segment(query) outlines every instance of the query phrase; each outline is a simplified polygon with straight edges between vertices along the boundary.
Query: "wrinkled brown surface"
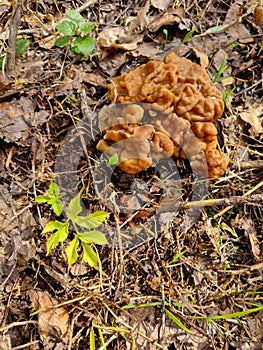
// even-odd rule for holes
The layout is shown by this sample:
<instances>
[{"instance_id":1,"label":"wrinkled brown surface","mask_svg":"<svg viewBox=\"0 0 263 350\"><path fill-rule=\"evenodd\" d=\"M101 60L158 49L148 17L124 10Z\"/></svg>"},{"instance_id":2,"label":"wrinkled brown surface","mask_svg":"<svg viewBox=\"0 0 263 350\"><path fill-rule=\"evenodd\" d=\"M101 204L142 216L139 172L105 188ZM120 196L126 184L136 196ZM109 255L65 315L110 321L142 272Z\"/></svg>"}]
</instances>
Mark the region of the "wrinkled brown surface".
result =
<instances>
[{"instance_id":1,"label":"wrinkled brown surface","mask_svg":"<svg viewBox=\"0 0 263 350\"><path fill-rule=\"evenodd\" d=\"M99 116L99 124L101 129L104 133L104 138L99 141L97 145L97 149L105 153L109 157L118 152L118 166L127 173L134 174L146 169L160 160L164 158L174 156L177 158L187 158L190 162L192 169L204 176L215 178L223 175L226 170L228 163L228 157L224 154L220 154L217 148L217 130L213 122L202 122L190 123L189 121L179 117L174 113L166 114L149 105L127 104L118 104L104 107Z\"/></svg>"},{"instance_id":2,"label":"wrinkled brown surface","mask_svg":"<svg viewBox=\"0 0 263 350\"><path fill-rule=\"evenodd\" d=\"M222 176L226 171L229 161L227 155L218 151L217 132L214 122L223 114L224 104L220 92L211 81L205 69L189 60L176 56L172 51L161 61L151 61L113 79L113 83L108 85L108 99L123 105L116 108L114 104L103 108L99 117L99 124L101 131L105 132L104 139L99 141L97 148L103 152L107 151L109 156L117 152L119 156L118 166L127 173L136 173L146 169L160 159L171 156L187 158L194 170L206 177L216 178ZM141 125L145 119L144 107L150 116L150 122L148 115L147 125ZM118 142L129 139L134 141L131 148L128 142ZM143 108L139 105L134 103L144 102ZM137 144L134 140L138 140Z\"/></svg>"},{"instance_id":3,"label":"wrinkled brown surface","mask_svg":"<svg viewBox=\"0 0 263 350\"><path fill-rule=\"evenodd\" d=\"M172 51L161 61L151 61L136 68L128 73L124 73L120 76L113 79L113 83L108 85L108 97L110 101L114 101L118 103L137 102L142 102L151 103L163 111L174 112L179 116L191 122L200 121L215 121L222 115L224 108L224 104L219 91L211 81L205 70L200 66L185 58L178 57Z\"/></svg>"}]
</instances>

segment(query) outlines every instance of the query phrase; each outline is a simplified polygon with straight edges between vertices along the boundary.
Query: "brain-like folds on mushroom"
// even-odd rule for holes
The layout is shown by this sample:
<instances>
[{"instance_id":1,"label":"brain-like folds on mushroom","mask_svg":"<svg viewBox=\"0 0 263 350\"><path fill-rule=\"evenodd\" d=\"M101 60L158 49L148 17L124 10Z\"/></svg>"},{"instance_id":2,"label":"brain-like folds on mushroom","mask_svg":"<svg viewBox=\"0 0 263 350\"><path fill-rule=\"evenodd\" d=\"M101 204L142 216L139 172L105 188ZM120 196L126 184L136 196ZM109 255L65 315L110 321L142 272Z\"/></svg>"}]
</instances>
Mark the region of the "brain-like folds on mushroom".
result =
<instances>
[{"instance_id":1,"label":"brain-like folds on mushroom","mask_svg":"<svg viewBox=\"0 0 263 350\"><path fill-rule=\"evenodd\" d=\"M229 161L227 155L218 151L217 130L214 122L220 118L224 109L224 104L219 91L211 81L204 69L200 66L187 59L178 57L174 53L170 53L161 61L151 61L113 79L112 83L108 85L108 97L110 101L115 103L102 109L99 115L99 126L104 135L97 145L97 149L110 155L118 153L118 166L125 172L134 174L148 168L163 158L173 156L177 158L188 158L193 169L202 175L214 178L222 176L226 171Z\"/></svg>"}]
</instances>

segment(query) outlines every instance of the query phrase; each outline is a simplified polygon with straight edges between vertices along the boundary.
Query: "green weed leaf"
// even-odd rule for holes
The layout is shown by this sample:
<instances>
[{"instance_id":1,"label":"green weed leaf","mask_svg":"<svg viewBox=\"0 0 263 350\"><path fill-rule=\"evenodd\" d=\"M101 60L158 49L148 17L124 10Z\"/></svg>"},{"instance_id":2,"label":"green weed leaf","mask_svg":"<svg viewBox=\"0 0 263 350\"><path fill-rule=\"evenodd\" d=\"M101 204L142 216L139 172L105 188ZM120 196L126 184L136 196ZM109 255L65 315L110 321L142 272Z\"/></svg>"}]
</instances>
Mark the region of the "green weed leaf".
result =
<instances>
[{"instance_id":1,"label":"green weed leaf","mask_svg":"<svg viewBox=\"0 0 263 350\"><path fill-rule=\"evenodd\" d=\"M185 250L181 252L174 256L174 257L169 263L169 264L176 263L187 251L187 249L185 249Z\"/></svg>"},{"instance_id":2,"label":"green weed leaf","mask_svg":"<svg viewBox=\"0 0 263 350\"><path fill-rule=\"evenodd\" d=\"M87 59L92 52L93 52L95 48L95 44L93 38L90 36L85 36L81 38L76 38L75 43L75 47L78 49L85 59Z\"/></svg>"},{"instance_id":3,"label":"green weed leaf","mask_svg":"<svg viewBox=\"0 0 263 350\"><path fill-rule=\"evenodd\" d=\"M63 209L63 205L59 198L60 191L58 187L55 183L51 182L49 186L49 191L48 195L40 195L35 198L36 203L46 203L51 206L52 209L57 216L61 216L59 215L61 214Z\"/></svg>"},{"instance_id":4,"label":"green weed leaf","mask_svg":"<svg viewBox=\"0 0 263 350\"><path fill-rule=\"evenodd\" d=\"M187 33L184 38L183 38L181 42L183 43L181 44L184 44L191 38L195 31L194 27L193 29L192 29L188 32Z\"/></svg>"},{"instance_id":5,"label":"green weed leaf","mask_svg":"<svg viewBox=\"0 0 263 350\"><path fill-rule=\"evenodd\" d=\"M60 47L64 47L68 46L71 42L71 36L67 36L69 35L58 38L55 42L54 45Z\"/></svg>"},{"instance_id":6,"label":"green weed leaf","mask_svg":"<svg viewBox=\"0 0 263 350\"><path fill-rule=\"evenodd\" d=\"M81 243L83 250L83 260L87 263L92 267L94 268L98 268L98 257L96 253L91 247L90 245L84 242L81 242Z\"/></svg>"},{"instance_id":7,"label":"green weed leaf","mask_svg":"<svg viewBox=\"0 0 263 350\"><path fill-rule=\"evenodd\" d=\"M80 240L86 243L93 243L101 245L105 244L109 243L108 242L105 236L102 232L94 230L94 231L83 232L79 233L78 237L79 237Z\"/></svg>"},{"instance_id":8,"label":"green weed leaf","mask_svg":"<svg viewBox=\"0 0 263 350\"><path fill-rule=\"evenodd\" d=\"M47 251L47 255L49 255L52 249L54 249L59 243L65 241L68 235L69 225L68 221L63 223L58 221L51 221L46 224L46 225L42 232L42 234L44 234L50 232L57 231L51 235L47 241L46 245Z\"/></svg>"},{"instance_id":9,"label":"green weed leaf","mask_svg":"<svg viewBox=\"0 0 263 350\"><path fill-rule=\"evenodd\" d=\"M25 39L18 39L16 42L16 54L18 55L24 53L28 49L29 41Z\"/></svg>"},{"instance_id":10,"label":"green weed leaf","mask_svg":"<svg viewBox=\"0 0 263 350\"><path fill-rule=\"evenodd\" d=\"M75 223L82 227L87 228L95 228L102 224L109 214L109 213L102 211L97 211L87 216L77 216L74 220Z\"/></svg>"},{"instance_id":11,"label":"green weed leaf","mask_svg":"<svg viewBox=\"0 0 263 350\"><path fill-rule=\"evenodd\" d=\"M51 182L49 186L49 192L50 196L53 196L58 197L60 194L60 190L58 186L55 182Z\"/></svg>"},{"instance_id":12,"label":"green weed leaf","mask_svg":"<svg viewBox=\"0 0 263 350\"><path fill-rule=\"evenodd\" d=\"M78 12L74 10L69 10L66 15L66 19L71 22L75 24L78 27L82 24L86 22L86 21L82 15Z\"/></svg>"},{"instance_id":13,"label":"green weed leaf","mask_svg":"<svg viewBox=\"0 0 263 350\"><path fill-rule=\"evenodd\" d=\"M48 203L48 202L50 199L51 198L47 195L39 195L35 198L35 202L38 203Z\"/></svg>"},{"instance_id":14,"label":"green weed leaf","mask_svg":"<svg viewBox=\"0 0 263 350\"><path fill-rule=\"evenodd\" d=\"M106 166L112 166L117 164L118 162L118 160L119 156L118 158L118 153L114 153L108 160L106 164L108 165Z\"/></svg>"},{"instance_id":15,"label":"green weed leaf","mask_svg":"<svg viewBox=\"0 0 263 350\"><path fill-rule=\"evenodd\" d=\"M95 28L96 24L97 23L85 21L84 23L80 23L79 28L79 32L83 34L86 34L90 32Z\"/></svg>"},{"instance_id":16,"label":"green weed leaf","mask_svg":"<svg viewBox=\"0 0 263 350\"><path fill-rule=\"evenodd\" d=\"M63 21L63 22L57 25L56 28L58 31L66 36L74 36L77 28L75 24L70 21Z\"/></svg>"},{"instance_id":17,"label":"green weed leaf","mask_svg":"<svg viewBox=\"0 0 263 350\"><path fill-rule=\"evenodd\" d=\"M177 324L181 329L190 334L194 333L182 323L172 312L167 309L164 310L165 312L171 320Z\"/></svg>"},{"instance_id":18,"label":"green weed leaf","mask_svg":"<svg viewBox=\"0 0 263 350\"><path fill-rule=\"evenodd\" d=\"M71 200L69 204L68 208L66 212L66 214L70 220L74 221L74 223L77 216L77 215L81 213L82 209L80 202L81 192L80 192L72 199Z\"/></svg>"},{"instance_id":19,"label":"green weed leaf","mask_svg":"<svg viewBox=\"0 0 263 350\"><path fill-rule=\"evenodd\" d=\"M77 260L78 256L77 247L78 249L79 241L78 236L75 236L73 240L69 243L66 249L65 249L68 261L68 265L70 266L74 264Z\"/></svg>"},{"instance_id":20,"label":"green weed leaf","mask_svg":"<svg viewBox=\"0 0 263 350\"><path fill-rule=\"evenodd\" d=\"M95 345L95 337L94 328L92 327L91 326L89 339L90 343L90 350L96 350Z\"/></svg>"}]
</instances>

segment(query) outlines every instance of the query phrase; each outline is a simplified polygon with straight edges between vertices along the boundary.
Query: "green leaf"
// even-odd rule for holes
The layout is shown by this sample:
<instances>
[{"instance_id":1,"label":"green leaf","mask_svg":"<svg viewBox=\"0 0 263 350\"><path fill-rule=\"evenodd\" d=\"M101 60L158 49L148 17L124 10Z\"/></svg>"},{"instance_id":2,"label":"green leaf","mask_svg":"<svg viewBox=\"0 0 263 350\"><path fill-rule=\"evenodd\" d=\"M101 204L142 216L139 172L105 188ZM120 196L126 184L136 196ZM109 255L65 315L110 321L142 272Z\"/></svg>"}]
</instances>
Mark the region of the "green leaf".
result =
<instances>
[{"instance_id":1,"label":"green leaf","mask_svg":"<svg viewBox=\"0 0 263 350\"><path fill-rule=\"evenodd\" d=\"M91 266L91 267L96 268L98 267L98 257L96 253L91 247L90 245L84 242L81 242L81 243L83 250L83 260Z\"/></svg>"},{"instance_id":2,"label":"green leaf","mask_svg":"<svg viewBox=\"0 0 263 350\"><path fill-rule=\"evenodd\" d=\"M58 221L51 221L46 224L46 225L42 232L42 234L55 231L56 229L56 232L49 237L46 244L47 251L47 255L49 255L52 249L53 249L60 243L67 239L69 226L68 222L63 223Z\"/></svg>"},{"instance_id":3,"label":"green leaf","mask_svg":"<svg viewBox=\"0 0 263 350\"><path fill-rule=\"evenodd\" d=\"M81 38L76 38L75 43L75 47L79 50L82 55L83 53L84 58L87 59L89 55L93 52L95 48L95 44L93 38L90 36L85 36Z\"/></svg>"},{"instance_id":4,"label":"green leaf","mask_svg":"<svg viewBox=\"0 0 263 350\"><path fill-rule=\"evenodd\" d=\"M86 21L82 15L80 15L80 13L74 10L69 10L66 15L66 19L71 22L75 24L78 27L82 24L86 22Z\"/></svg>"},{"instance_id":5,"label":"green leaf","mask_svg":"<svg viewBox=\"0 0 263 350\"><path fill-rule=\"evenodd\" d=\"M70 202L68 208L66 212L66 214L68 217L70 219L75 222L77 215L81 213L82 209L80 202L81 192L79 192Z\"/></svg>"},{"instance_id":6,"label":"green leaf","mask_svg":"<svg viewBox=\"0 0 263 350\"><path fill-rule=\"evenodd\" d=\"M77 249L79 244L79 241L78 236L75 236L74 238L69 244L66 249L65 249L68 260L68 265L72 265L77 261L78 255Z\"/></svg>"},{"instance_id":7,"label":"green leaf","mask_svg":"<svg viewBox=\"0 0 263 350\"><path fill-rule=\"evenodd\" d=\"M109 213L102 211L97 211L87 216L77 216L74 221L77 224L82 227L87 228L95 228L102 224L104 220L108 217Z\"/></svg>"},{"instance_id":8,"label":"green leaf","mask_svg":"<svg viewBox=\"0 0 263 350\"><path fill-rule=\"evenodd\" d=\"M106 164L108 165L106 166L110 166L115 165L118 163L118 157L119 159L118 154L117 152L113 154L108 160Z\"/></svg>"},{"instance_id":9,"label":"green leaf","mask_svg":"<svg viewBox=\"0 0 263 350\"><path fill-rule=\"evenodd\" d=\"M89 243L93 243L101 245L106 244L108 244L108 242L105 236L102 232L94 230L95 231L82 232L78 234L79 239L84 242Z\"/></svg>"},{"instance_id":10,"label":"green leaf","mask_svg":"<svg viewBox=\"0 0 263 350\"><path fill-rule=\"evenodd\" d=\"M69 223L67 222L53 221L51 221L47 223L42 232L42 234L49 233L47 232L52 232L56 230L60 231L62 235L66 235L64 239L63 239L64 241L67 237L69 227Z\"/></svg>"},{"instance_id":11,"label":"green leaf","mask_svg":"<svg viewBox=\"0 0 263 350\"><path fill-rule=\"evenodd\" d=\"M206 319L210 320L223 319L231 319L240 317L263 310L263 305L259 305L258 307L242 311L228 314L217 315L211 316L206 317Z\"/></svg>"},{"instance_id":12,"label":"green leaf","mask_svg":"<svg viewBox=\"0 0 263 350\"><path fill-rule=\"evenodd\" d=\"M35 198L35 202L38 203L48 203L50 199L51 198L47 195L39 195Z\"/></svg>"},{"instance_id":13,"label":"green leaf","mask_svg":"<svg viewBox=\"0 0 263 350\"><path fill-rule=\"evenodd\" d=\"M185 249L185 250L181 252L174 256L174 258L168 263L171 264L177 262L187 251L187 249Z\"/></svg>"},{"instance_id":14,"label":"green leaf","mask_svg":"<svg viewBox=\"0 0 263 350\"><path fill-rule=\"evenodd\" d=\"M72 49L70 50L74 53L72 54L79 55L81 53L79 49L75 46L74 46L70 48Z\"/></svg>"},{"instance_id":15,"label":"green leaf","mask_svg":"<svg viewBox=\"0 0 263 350\"><path fill-rule=\"evenodd\" d=\"M185 36L182 40L182 42L181 40L182 44L184 44L191 38L195 31L195 30L193 27Z\"/></svg>"},{"instance_id":16,"label":"green leaf","mask_svg":"<svg viewBox=\"0 0 263 350\"><path fill-rule=\"evenodd\" d=\"M74 36L77 28L75 24L70 21L63 21L63 22L57 25L56 28L57 30L66 36Z\"/></svg>"},{"instance_id":17,"label":"green leaf","mask_svg":"<svg viewBox=\"0 0 263 350\"><path fill-rule=\"evenodd\" d=\"M181 329L190 334L194 333L182 323L172 312L167 309L164 310L165 312L168 316L170 318L178 325Z\"/></svg>"},{"instance_id":18,"label":"green leaf","mask_svg":"<svg viewBox=\"0 0 263 350\"><path fill-rule=\"evenodd\" d=\"M64 47L69 45L71 41L71 36L64 36L59 38L55 41L54 45L60 47Z\"/></svg>"},{"instance_id":19,"label":"green leaf","mask_svg":"<svg viewBox=\"0 0 263 350\"><path fill-rule=\"evenodd\" d=\"M91 326L89 339L90 343L90 350L96 350L95 345L95 337L94 328L92 327Z\"/></svg>"},{"instance_id":20,"label":"green leaf","mask_svg":"<svg viewBox=\"0 0 263 350\"><path fill-rule=\"evenodd\" d=\"M90 32L95 28L96 24L97 23L85 21L84 23L80 23L79 25L79 29L80 33L85 34L89 33Z\"/></svg>"},{"instance_id":21,"label":"green leaf","mask_svg":"<svg viewBox=\"0 0 263 350\"><path fill-rule=\"evenodd\" d=\"M49 186L49 194L53 196L58 197L60 194L60 190L57 184L53 182L51 182Z\"/></svg>"},{"instance_id":22,"label":"green leaf","mask_svg":"<svg viewBox=\"0 0 263 350\"><path fill-rule=\"evenodd\" d=\"M18 39L16 42L16 54L18 55L24 53L28 48L29 41L25 39Z\"/></svg>"},{"instance_id":23,"label":"green leaf","mask_svg":"<svg viewBox=\"0 0 263 350\"><path fill-rule=\"evenodd\" d=\"M55 214L55 215L60 216L62 212L63 208L63 205L61 201L57 199L53 202L55 203L52 203L51 207Z\"/></svg>"}]
</instances>

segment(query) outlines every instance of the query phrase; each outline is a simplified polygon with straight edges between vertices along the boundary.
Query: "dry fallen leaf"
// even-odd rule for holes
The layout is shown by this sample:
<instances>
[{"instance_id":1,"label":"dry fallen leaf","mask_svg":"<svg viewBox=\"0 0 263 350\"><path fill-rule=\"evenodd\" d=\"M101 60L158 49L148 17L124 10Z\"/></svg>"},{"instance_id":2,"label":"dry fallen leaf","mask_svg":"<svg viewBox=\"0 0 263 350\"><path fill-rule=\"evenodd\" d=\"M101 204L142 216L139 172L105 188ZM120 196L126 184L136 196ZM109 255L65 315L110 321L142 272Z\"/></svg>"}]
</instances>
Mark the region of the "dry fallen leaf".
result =
<instances>
[{"instance_id":1,"label":"dry fallen leaf","mask_svg":"<svg viewBox=\"0 0 263 350\"><path fill-rule=\"evenodd\" d=\"M170 0L151 0L151 5L156 8L162 10L166 10L169 6L172 1Z\"/></svg>"},{"instance_id":2,"label":"dry fallen leaf","mask_svg":"<svg viewBox=\"0 0 263 350\"><path fill-rule=\"evenodd\" d=\"M184 14L182 10L174 9L168 9L166 12L159 14L153 17L148 25L148 29L153 32L155 32L159 30L162 26L172 25L177 23L178 25L181 21L181 17L182 18Z\"/></svg>"},{"instance_id":3,"label":"dry fallen leaf","mask_svg":"<svg viewBox=\"0 0 263 350\"><path fill-rule=\"evenodd\" d=\"M262 104L257 103L253 103L255 104L249 105L246 110L242 107L238 107L237 110L239 113L240 118L251 125L251 127L249 130L251 136L255 137L259 135L259 134L263 132L262 121L263 123L263 108Z\"/></svg>"},{"instance_id":4,"label":"dry fallen leaf","mask_svg":"<svg viewBox=\"0 0 263 350\"><path fill-rule=\"evenodd\" d=\"M37 310L41 310L38 314L39 329L40 335L42 341L47 344L49 338L58 339L66 343L68 339L69 325L69 314L66 308L62 307L55 307L58 303L56 299L51 297L51 295L47 292L49 291L33 290L29 292L34 309Z\"/></svg>"},{"instance_id":5,"label":"dry fallen leaf","mask_svg":"<svg viewBox=\"0 0 263 350\"><path fill-rule=\"evenodd\" d=\"M115 26L117 27L107 27L99 33L97 42L100 49L120 49L130 51L130 50L134 50L138 47L138 43L142 42L144 34L137 34L130 31L120 26Z\"/></svg>"},{"instance_id":6,"label":"dry fallen leaf","mask_svg":"<svg viewBox=\"0 0 263 350\"><path fill-rule=\"evenodd\" d=\"M247 218L242 218L239 223L240 227L245 231L248 236L251 245L251 249L254 257L257 262L261 262L263 261L263 257L260 248L260 244L254 224L252 220Z\"/></svg>"},{"instance_id":7,"label":"dry fallen leaf","mask_svg":"<svg viewBox=\"0 0 263 350\"><path fill-rule=\"evenodd\" d=\"M48 111L42 110L35 113L35 106L34 102L30 98L22 97L18 100L14 98L11 102L4 102L0 103L0 139L3 138L7 142L15 142L19 140L24 141L28 136L27 132L30 126L37 126L43 124L49 115Z\"/></svg>"}]
</instances>

